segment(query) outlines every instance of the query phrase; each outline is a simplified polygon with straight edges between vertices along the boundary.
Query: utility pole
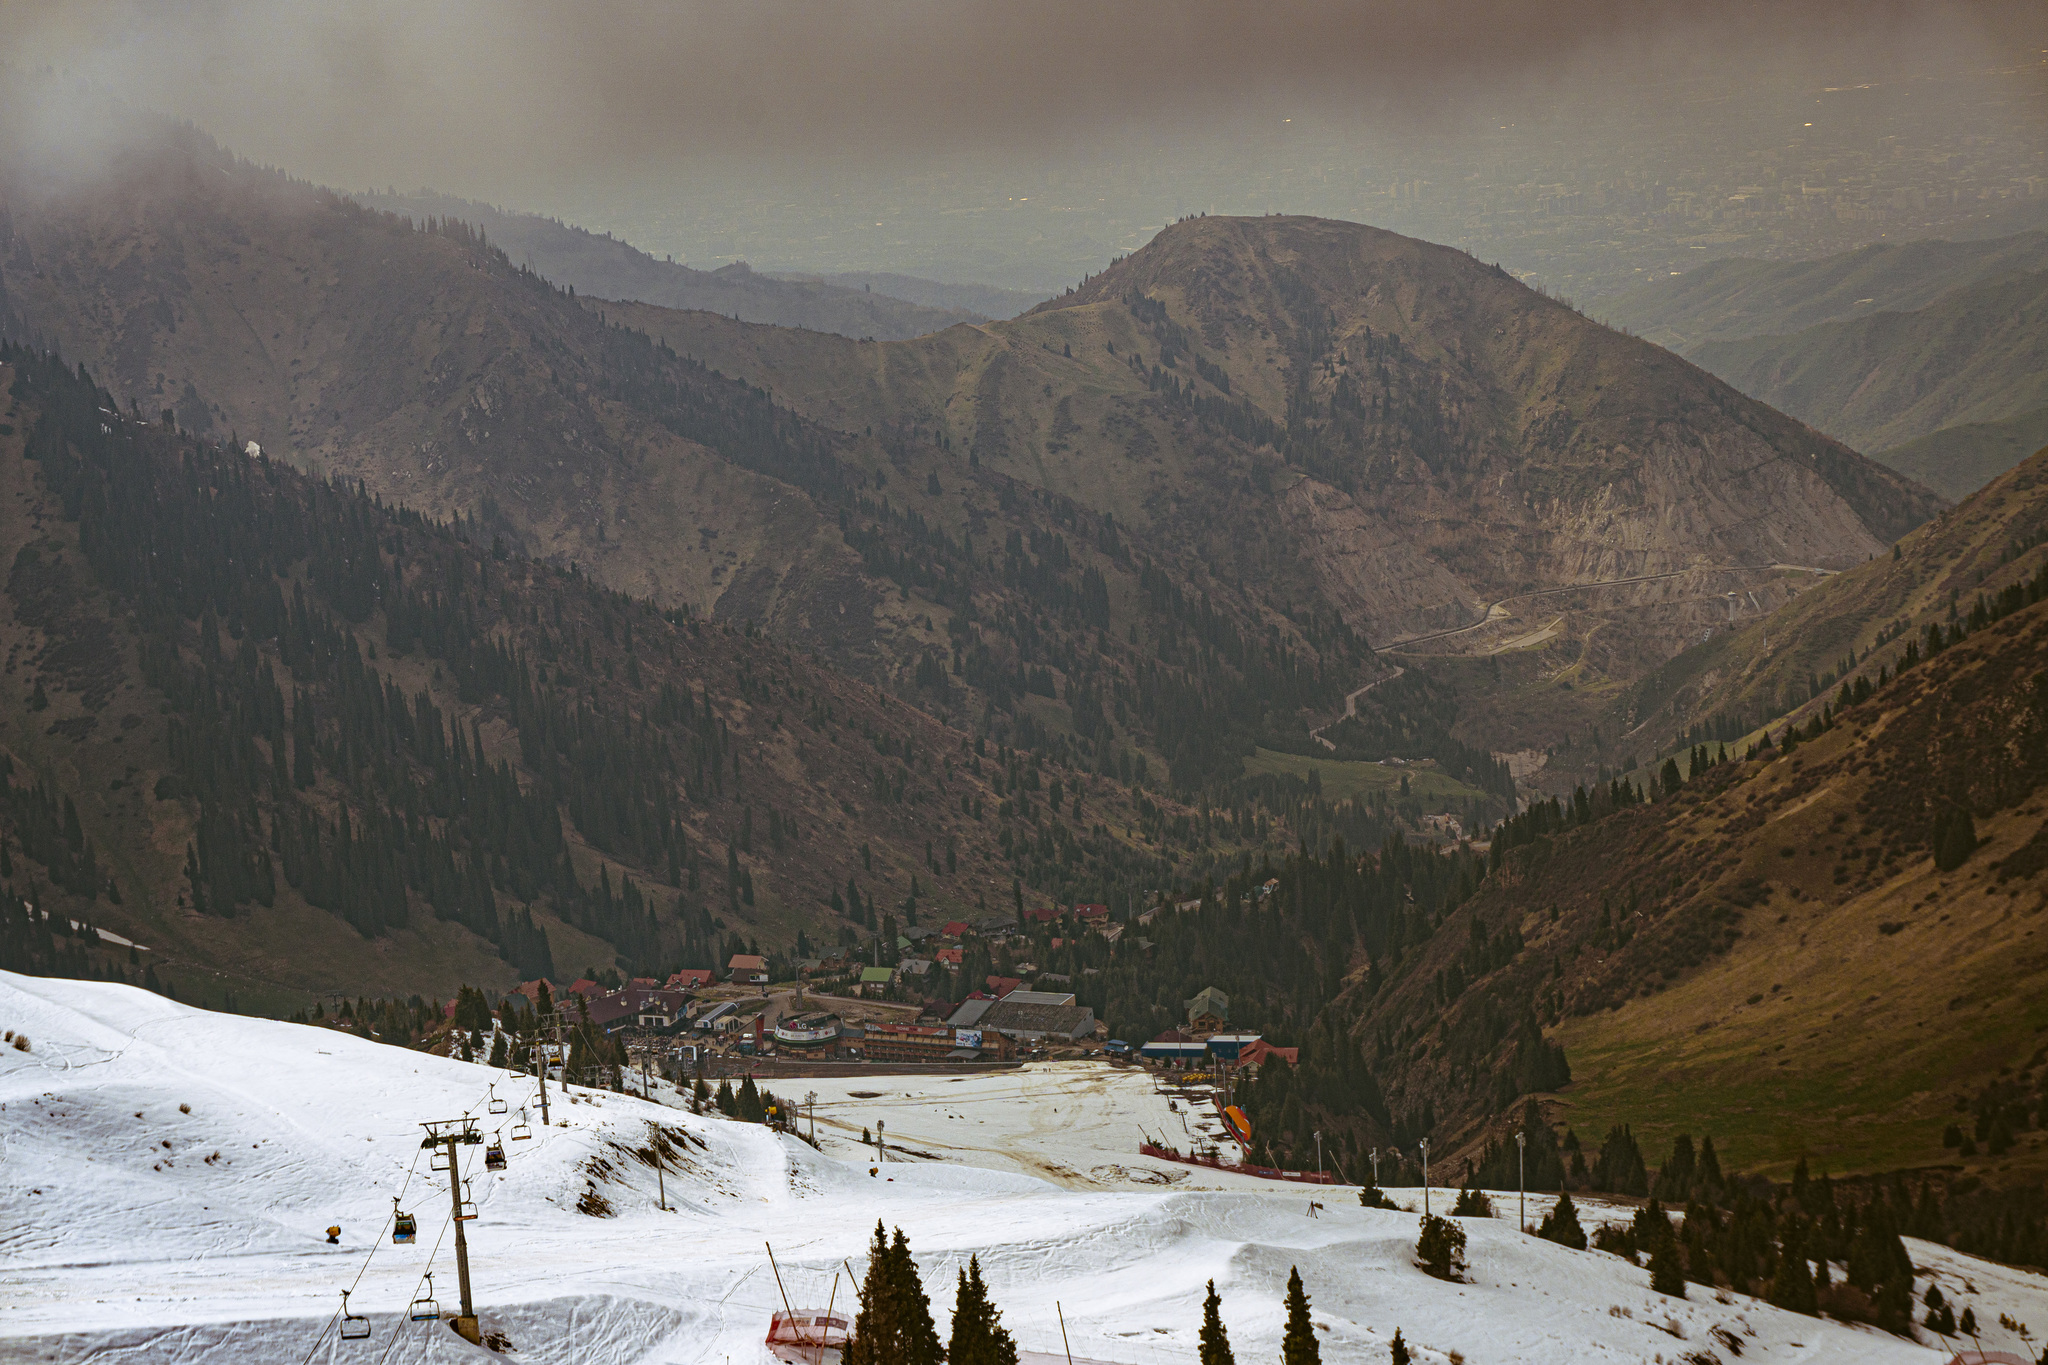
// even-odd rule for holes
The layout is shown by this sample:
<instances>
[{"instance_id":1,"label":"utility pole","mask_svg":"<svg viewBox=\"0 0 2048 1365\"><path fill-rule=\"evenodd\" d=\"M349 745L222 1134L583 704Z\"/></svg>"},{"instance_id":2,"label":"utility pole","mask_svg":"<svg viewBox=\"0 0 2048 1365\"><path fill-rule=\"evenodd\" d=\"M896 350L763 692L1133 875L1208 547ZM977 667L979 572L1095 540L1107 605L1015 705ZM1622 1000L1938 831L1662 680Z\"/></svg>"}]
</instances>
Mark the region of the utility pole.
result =
<instances>
[{"instance_id":1,"label":"utility pole","mask_svg":"<svg viewBox=\"0 0 2048 1365\"><path fill-rule=\"evenodd\" d=\"M1316 1130L1314 1135L1318 1156L1317 1170L1319 1177L1323 1172L1322 1137L1320 1131Z\"/></svg>"},{"instance_id":2,"label":"utility pole","mask_svg":"<svg viewBox=\"0 0 2048 1365\"><path fill-rule=\"evenodd\" d=\"M808 1091L805 1096L804 1102L809 1117L810 1143L816 1148L815 1129L815 1106L817 1095L815 1091Z\"/></svg>"},{"instance_id":3,"label":"utility pole","mask_svg":"<svg viewBox=\"0 0 2048 1365\"><path fill-rule=\"evenodd\" d=\"M1371 1150L1369 1155L1373 1170L1373 1184L1375 1189L1380 1188L1379 1166L1380 1154L1379 1149L1376 1147Z\"/></svg>"},{"instance_id":4,"label":"utility pole","mask_svg":"<svg viewBox=\"0 0 2048 1365\"><path fill-rule=\"evenodd\" d=\"M1519 1131L1514 1135L1518 1151L1518 1225L1521 1231L1526 1231L1525 1183L1525 1160L1526 1132Z\"/></svg>"},{"instance_id":5,"label":"utility pole","mask_svg":"<svg viewBox=\"0 0 2048 1365\"><path fill-rule=\"evenodd\" d=\"M1429 1140L1425 1137L1418 1142L1419 1150L1421 1155L1423 1182L1424 1213L1426 1219L1429 1215L1429 1187L1428 1168Z\"/></svg>"},{"instance_id":6,"label":"utility pole","mask_svg":"<svg viewBox=\"0 0 2048 1365\"><path fill-rule=\"evenodd\" d=\"M465 1119L423 1122L428 1135L422 1142L423 1149L444 1148L448 1163L460 1300L460 1314L453 1321L454 1331L473 1344L482 1344L473 1302L464 1223L468 1220L463 1211L462 1186L458 1145L476 1145L482 1143L482 1136L472 1120Z\"/></svg>"}]
</instances>

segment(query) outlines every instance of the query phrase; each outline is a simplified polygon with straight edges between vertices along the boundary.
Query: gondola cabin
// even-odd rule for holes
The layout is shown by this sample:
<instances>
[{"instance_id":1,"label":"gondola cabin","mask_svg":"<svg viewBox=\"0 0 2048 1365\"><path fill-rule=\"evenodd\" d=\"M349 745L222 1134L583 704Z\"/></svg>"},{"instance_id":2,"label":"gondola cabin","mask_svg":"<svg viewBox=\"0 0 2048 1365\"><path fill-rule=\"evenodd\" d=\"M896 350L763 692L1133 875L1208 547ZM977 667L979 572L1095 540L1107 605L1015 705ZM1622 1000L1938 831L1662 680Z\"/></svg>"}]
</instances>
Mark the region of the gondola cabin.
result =
<instances>
[{"instance_id":1,"label":"gondola cabin","mask_svg":"<svg viewBox=\"0 0 2048 1365\"><path fill-rule=\"evenodd\" d=\"M504 1149L500 1142L494 1140L487 1146L485 1156L485 1163L487 1170L496 1171L502 1171L507 1167L507 1161Z\"/></svg>"}]
</instances>

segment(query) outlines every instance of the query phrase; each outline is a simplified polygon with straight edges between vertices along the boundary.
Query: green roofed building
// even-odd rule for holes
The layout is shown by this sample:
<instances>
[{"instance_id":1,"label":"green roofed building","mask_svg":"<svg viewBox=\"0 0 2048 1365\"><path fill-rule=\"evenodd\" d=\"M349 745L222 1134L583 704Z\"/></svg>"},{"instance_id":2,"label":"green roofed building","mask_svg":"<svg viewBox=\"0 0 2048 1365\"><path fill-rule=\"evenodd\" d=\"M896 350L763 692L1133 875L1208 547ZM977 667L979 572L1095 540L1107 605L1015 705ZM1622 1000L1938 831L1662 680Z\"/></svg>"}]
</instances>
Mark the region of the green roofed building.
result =
<instances>
[{"instance_id":1,"label":"green roofed building","mask_svg":"<svg viewBox=\"0 0 2048 1365\"><path fill-rule=\"evenodd\" d=\"M1197 1034L1208 1034L1222 1030L1228 1024L1229 996L1217 988L1209 985L1185 1002L1189 1032Z\"/></svg>"}]
</instances>

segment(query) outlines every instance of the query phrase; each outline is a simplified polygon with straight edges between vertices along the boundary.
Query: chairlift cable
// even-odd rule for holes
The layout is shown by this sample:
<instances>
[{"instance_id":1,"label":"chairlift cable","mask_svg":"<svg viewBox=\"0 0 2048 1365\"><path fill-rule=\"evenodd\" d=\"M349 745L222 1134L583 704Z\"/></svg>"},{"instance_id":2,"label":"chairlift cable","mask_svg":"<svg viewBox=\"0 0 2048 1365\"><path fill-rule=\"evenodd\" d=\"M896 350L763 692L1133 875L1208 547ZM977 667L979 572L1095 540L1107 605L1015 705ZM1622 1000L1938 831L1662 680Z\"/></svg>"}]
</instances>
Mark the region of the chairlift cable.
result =
<instances>
[{"instance_id":1,"label":"chairlift cable","mask_svg":"<svg viewBox=\"0 0 2048 1365\"><path fill-rule=\"evenodd\" d=\"M408 1305L418 1298L420 1288L426 1281L431 1272L433 1262L452 1222L452 1213L444 1222L443 1227L429 1255L426 1266L407 1299ZM392 1332L390 1341L378 1360L377 1365L384 1365L392 1347L404 1333L402 1328Z\"/></svg>"}]
</instances>

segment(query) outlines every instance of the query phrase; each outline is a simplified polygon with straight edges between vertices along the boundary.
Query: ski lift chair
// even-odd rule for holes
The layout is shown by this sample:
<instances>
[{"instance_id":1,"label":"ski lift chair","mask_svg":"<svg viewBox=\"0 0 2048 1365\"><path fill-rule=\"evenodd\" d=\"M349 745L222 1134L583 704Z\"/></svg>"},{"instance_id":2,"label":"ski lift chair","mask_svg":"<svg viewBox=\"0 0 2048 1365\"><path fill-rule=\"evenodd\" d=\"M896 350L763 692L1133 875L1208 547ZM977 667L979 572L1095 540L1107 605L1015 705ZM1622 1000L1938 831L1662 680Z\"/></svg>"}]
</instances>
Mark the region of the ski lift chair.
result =
<instances>
[{"instance_id":1,"label":"ski lift chair","mask_svg":"<svg viewBox=\"0 0 2048 1365\"><path fill-rule=\"evenodd\" d=\"M485 1158L486 1169L492 1171L501 1171L506 1168L507 1162L504 1149L501 1142L494 1138L486 1147Z\"/></svg>"},{"instance_id":2,"label":"ski lift chair","mask_svg":"<svg viewBox=\"0 0 2048 1365\"><path fill-rule=\"evenodd\" d=\"M511 1141L529 1140L531 1136L528 1124L526 1120L526 1111L522 1106L519 1119L514 1122L511 1127L510 1137Z\"/></svg>"},{"instance_id":3,"label":"ski lift chair","mask_svg":"<svg viewBox=\"0 0 2048 1365\"><path fill-rule=\"evenodd\" d=\"M369 1338L371 1332L369 1319L365 1316L351 1312L348 1303L350 1291L340 1291L343 1300L340 1333L341 1339L347 1341L363 1340Z\"/></svg>"},{"instance_id":4,"label":"ski lift chair","mask_svg":"<svg viewBox=\"0 0 2048 1365\"><path fill-rule=\"evenodd\" d=\"M487 1104L488 1112L495 1115L507 1113L509 1105L507 1101L495 1095L494 1087L492 1087Z\"/></svg>"},{"instance_id":5,"label":"ski lift chair","mask_svg":"<svg viewBox=\"0 0 2048 1365\"><path fill-rule=\"evenodd\" d=\"M417 1230L415 1215L398 1209L396 1197L394 1197L394 1207L392 1241L403 1244L416 1242Z\"/></svg>"},{"instance_id":6,"label":"ski lift chair","mask_svg":"<svg viewBox=\"0 0 2048 1365\"><path fill-rule=\"evenodd\" d=\"M478 1217L477 1207L470 1195L469 1183L466 1179L463 1183L464 1196L460 1201L455 1221L472 1221Z\"/></svg>"},{"instance_id":7,"label":"ski lift chair","mask_svg":"<svg viewBox=\"0 0 2048 1365\"><path fill-rule=\"evenodd\" d=\"M433 1151L430 1163L431 1171L437 1173L449 1171L451 1162L449 1154L445 1148L437 1145Z\"/></svg>"},{"instance_id":8,"label":"ski lift chair","mask_svg":"<svg viewBox=\"0 0 2048 1365\"><path fill-rule=\"evenodd\" d=\"M424 1278L424 1284L420 1293L412 1302L409 1313L409 1319L414 1322L429 1321L437 1321L441 1314L433 1294L432 1275L429 1271Z\"/></svg>"}]
</instances>

